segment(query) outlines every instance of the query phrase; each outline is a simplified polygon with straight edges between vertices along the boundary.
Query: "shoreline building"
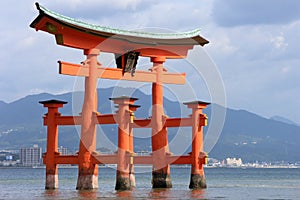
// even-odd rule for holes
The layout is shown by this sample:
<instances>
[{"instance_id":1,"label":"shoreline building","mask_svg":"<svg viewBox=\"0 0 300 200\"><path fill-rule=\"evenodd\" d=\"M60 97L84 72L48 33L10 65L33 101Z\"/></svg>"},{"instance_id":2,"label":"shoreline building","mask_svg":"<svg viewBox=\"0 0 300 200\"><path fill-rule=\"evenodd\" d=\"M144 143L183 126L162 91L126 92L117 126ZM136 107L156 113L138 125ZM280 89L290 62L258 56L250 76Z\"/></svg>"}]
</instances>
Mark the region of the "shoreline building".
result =
<instances>
[{"instance_id":1,"label":"shoreline building","mask_svg":"<svg viewBox=\"0 0 300 200\"><path fill-rule=\"evenodd\" d=\"M36 144L31 147L21 148L20 151L20 161L22 166L30 167L31 166L38 166L42 164L42 148Z\"/></svg>"},{"instance_id":2,"label":"shoreline building","mask_svg":"<svg viewBox=\"0 0 300 200\"><path fill-rule=\"evenodd\" d=\"M235 166L239 167L242 166L243 162L242 164L242 159L241 158L235 159L237 158L226 158L225 164L228 166Z\"/></svg>"},{"instance_id":3,"label":"shoreline building","mask_svg":"<svg viewBox=\"0 0 300 200\"><path fill-rule=\"evenodd\" d=\"M68 155L68 149L65 147L61 146L58 148L58 152L62 153L60 154L63 155Z\"/></svg>"}]
</instances>

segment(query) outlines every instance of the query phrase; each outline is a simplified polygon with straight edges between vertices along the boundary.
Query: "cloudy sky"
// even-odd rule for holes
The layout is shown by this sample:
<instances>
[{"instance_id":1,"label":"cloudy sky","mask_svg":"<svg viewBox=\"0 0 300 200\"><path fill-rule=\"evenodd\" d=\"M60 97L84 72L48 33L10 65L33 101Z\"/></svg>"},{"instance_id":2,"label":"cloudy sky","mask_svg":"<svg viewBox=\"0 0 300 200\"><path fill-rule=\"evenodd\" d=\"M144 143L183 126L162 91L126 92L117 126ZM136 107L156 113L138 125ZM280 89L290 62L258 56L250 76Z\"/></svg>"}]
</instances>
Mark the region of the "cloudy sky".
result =
<instances>
[{"instance_id":1,"label":"cloudy sky","mask_svg":"<svg viewBox=\"0 0 300 200\"><path fill-rule=\"evenodd\" d=\"M268 117L279 115L300 123L300 9L300 0L205 0L191 1L169 0L162 1L156 0L51 0L40 0L39 3L52 10L70 17L105 26L126 29L141 29L151 27L180 31L186 31L201 27L201 34L211 42L204 49L216 65L222 77L226 91L227 104L229 108L244 109ZM72 91L74 83L74 77L58 75L57 68L57 59L77 63L85 59L82 52L57 46L52 36L43 32L37 32L28 26L38 14L33 0L11 0L1 2L2 8L0 15L0 22L2 26L0 33L0 45L1 49L0 58L0 101L11 102L30 94L35 94L43 92L60 93Z\"/></svg>"}]
</instances>

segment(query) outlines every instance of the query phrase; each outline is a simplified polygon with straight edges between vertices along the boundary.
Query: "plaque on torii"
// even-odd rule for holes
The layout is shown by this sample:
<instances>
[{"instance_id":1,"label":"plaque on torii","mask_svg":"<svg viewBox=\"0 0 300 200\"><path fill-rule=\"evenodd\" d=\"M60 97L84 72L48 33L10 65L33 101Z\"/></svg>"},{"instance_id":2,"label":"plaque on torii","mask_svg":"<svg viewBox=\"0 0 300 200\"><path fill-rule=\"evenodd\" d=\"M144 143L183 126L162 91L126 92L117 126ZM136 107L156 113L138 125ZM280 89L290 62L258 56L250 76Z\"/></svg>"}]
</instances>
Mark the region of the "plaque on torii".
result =
<instances>
[{"instance_id":1,"label":"plaque on torii","mask_svg":"<svg viewBox=\"0 0 300 200\"><path fill-rule=\"evenodd\" d=\"M57 188L57 164L78 164L78 174L77 189L92 189L98 187L98 169L97 164L104 163L113 163L118 165L116 180L116 189L130 189L135 186L135 181L132 164L153 164L152 180L153 188L166 187L172 187L170 175L170 164L192 164L190 188L202 188L206 187L203 167L205 155L203 155L203 133L202 126L205 126L206 117L202 111L209 103L198 101L191 102L186 104L192 111L192 115L187 118L169 118L164 114L163 105L163 84L185 84L186 78L185 73L169 73L162 64L168 59L182 59L186 57L189 50L196 45L203 46L209 42L199 35L199 30L181 33L154 33L131 31L117 29L89 24L56 13L36 3L39 15L29 26L39 31L44 31L54 35L57 44L68 47L82 50L87 59L80 64L59 61L59 74L85 77L84 101L81 116L61 116L57 109L65 103L53 100L40 102L47 108L49 113L44 117L44 124L48 126L47 151L43 160L46 165L46 189L52 189ZM131 97L114 97L110 99L118 106L118 113L102 115L97 112L97 78L148 82L152 83L152 119L135 119L133 113L138 107L133 104L136 99ZM62 156L57 154L57 125L74 125L81 124L81 131L79 153L75 156ZM193 126L192 134L193 139L191 155L181 156L172 155L169 151L167 132L167 127L178 127L181 126ZM117 155L96 155L96 124L118 124L118 148ZM132 128L152 128L152 156L134 156ZM102 52L114 53L116 60L117 68L105 67L98 62L97 56ZM154 66L149 71L136 69L137 59L140 57L149 57Z\"/></svg>"}]
</instances>

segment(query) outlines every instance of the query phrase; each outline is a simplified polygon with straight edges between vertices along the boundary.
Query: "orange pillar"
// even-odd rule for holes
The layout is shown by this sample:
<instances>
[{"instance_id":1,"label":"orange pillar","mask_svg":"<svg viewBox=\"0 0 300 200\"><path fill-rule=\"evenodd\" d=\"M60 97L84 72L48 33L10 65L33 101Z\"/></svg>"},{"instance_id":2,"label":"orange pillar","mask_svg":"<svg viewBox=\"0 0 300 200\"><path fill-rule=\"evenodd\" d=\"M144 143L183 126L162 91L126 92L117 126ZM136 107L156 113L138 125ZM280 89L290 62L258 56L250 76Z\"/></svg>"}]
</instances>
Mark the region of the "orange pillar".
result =
<instances>
[{"instance_id":1,"label":"orange pillar","mask_svg":"<svg viewBox=\"0 0 300 200\"><path fill-rule=\"evenodd\" d=\"M79 150L78 158L79 158L77 187L75 189L81 190L98 188L98 165L91 162L92 153L96 151L96 126L95 119L97 111L97 76L96 71L98 62L97 57L100 52L96 49L91 49L84 52L87 56L87 60L86 64L89 69L89 76L85 78L85 89L83 106L82 111L82 117L81 134Z\"/></svg>"},{"instance_id":2,"label":"orange pillar","mask_svg":"<svg viewBox=\"0 0 300 200\"><path fill-rule=\"evenodd\" d=\"M133 129L130 125L129 130L129 151L130 155L129 172L129 177L131 185L131 187L136 187L135 177L134 170L133 160L134 158L134 140ZM141 106L137 105L130 104L129 106L130 114L130 123L132 124L134 121L134 112Z\"/></svg>"},{"instance_id":3,"label":"orange pillar","mask_svg":"<svg viewBox=\"0 0 300 200\"><path fill-rule=\"evenodd\" d=\"M191 173L189 189L195 189L206 188L206 182L203 165L205 164L205 159L206 155L203 151L203 128L206 124L206 119L205 115L202 114L202 109L206 107L209 103L199 101L195 101L193 102L185 103L188 107L192 109L192 114L191 118L192 122L192 153L191 151L192 162Z\"/></svg>"},{"instance_id":4,"label":"orange pillar","mask_svg":"<svg viewBox=\"0 0 300 200\"><path fill-rule=\"evenodd\" d=\"M44 118L44 122L47 126L47 150L44 158L44 162L46 165L46 176L45 189L54 189L58 188L58 168L56 163L55 162L55 155L58 155L58 126L56 122L56 116L59 116L58 108L63 107L63 104L66 104L67 102L56 100L51 100L47 101L40 101L39 103L43 104L44 106L48 108L48 112L45 116Z\"/></svg>"},{"instance_id":5,"label":"orange pillar","mask_svg":"<svg viewBox=\"0 0 300 200\"><path fill-rule=\"evenodd\" d=\"M130 132L130 121L131 123L129 105L134 103L134 101L138 99L124 96L121 97L111 98L110 99L114 101L115 104L118 104L117 120L118 124L118 149L117 154L118 152L117 170L116 175L116 184L115 189L118 190L129 190L135 187L135 179L132 183L131 181L130 174L130 160L126 159L131 155L130 149L132 148L129 134Z\"/></svg>"},{"instance_id":6,"label":"orange pillar","mask_svg":"<svg viewBox=\"0 0 300 200\"><path fill-rule=\"evenodd\" d=\"M164 125L163 119L164 115L163 102L163 94L162 75L164 70L163 65L165 61L165 57L154 57L150 59L153 63L152 71L155 71L157 75L156 82L152 84L152 116L151 120L152 128L152 150L153 160L152 183L152 188L171 188L172 184L170 176L170 166L166 162L166 156L169 151L167 129Z\"/></svg>"}]
</instances>

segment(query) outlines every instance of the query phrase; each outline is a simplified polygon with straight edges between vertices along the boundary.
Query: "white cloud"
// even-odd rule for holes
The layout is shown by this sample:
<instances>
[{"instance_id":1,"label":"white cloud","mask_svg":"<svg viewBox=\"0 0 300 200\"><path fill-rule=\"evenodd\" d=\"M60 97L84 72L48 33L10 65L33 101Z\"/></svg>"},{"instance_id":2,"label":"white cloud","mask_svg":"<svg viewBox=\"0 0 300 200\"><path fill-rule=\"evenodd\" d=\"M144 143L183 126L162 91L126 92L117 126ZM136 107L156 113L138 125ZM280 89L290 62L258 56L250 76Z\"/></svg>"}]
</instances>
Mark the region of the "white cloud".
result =
<instances>
[{"instance_id":1,"label":"white cloud","mask_svg":"<svg viewBox=\"0 0 300 200\"><path fill-rule=\"evenodd\" d=\"M36 38L33 36L30 36L26 37L20 40L17 45L17 48L23 49L23 50L27 48L31 47L36 44Z\"/></svg>"},{"instance_id":2,"label":"white cloud","mask_svg":"<svg viewBox=\"0 0 300 200\"><path fill-rule=\"evenodd\" d=\"M285 38L282 33L278 36L276 36L270 39L271 43L274 43L272 44L276 47L274 48L278 48L285 49L288 45L288 43L286 43Z\"/></svg>"}]
</instances>

